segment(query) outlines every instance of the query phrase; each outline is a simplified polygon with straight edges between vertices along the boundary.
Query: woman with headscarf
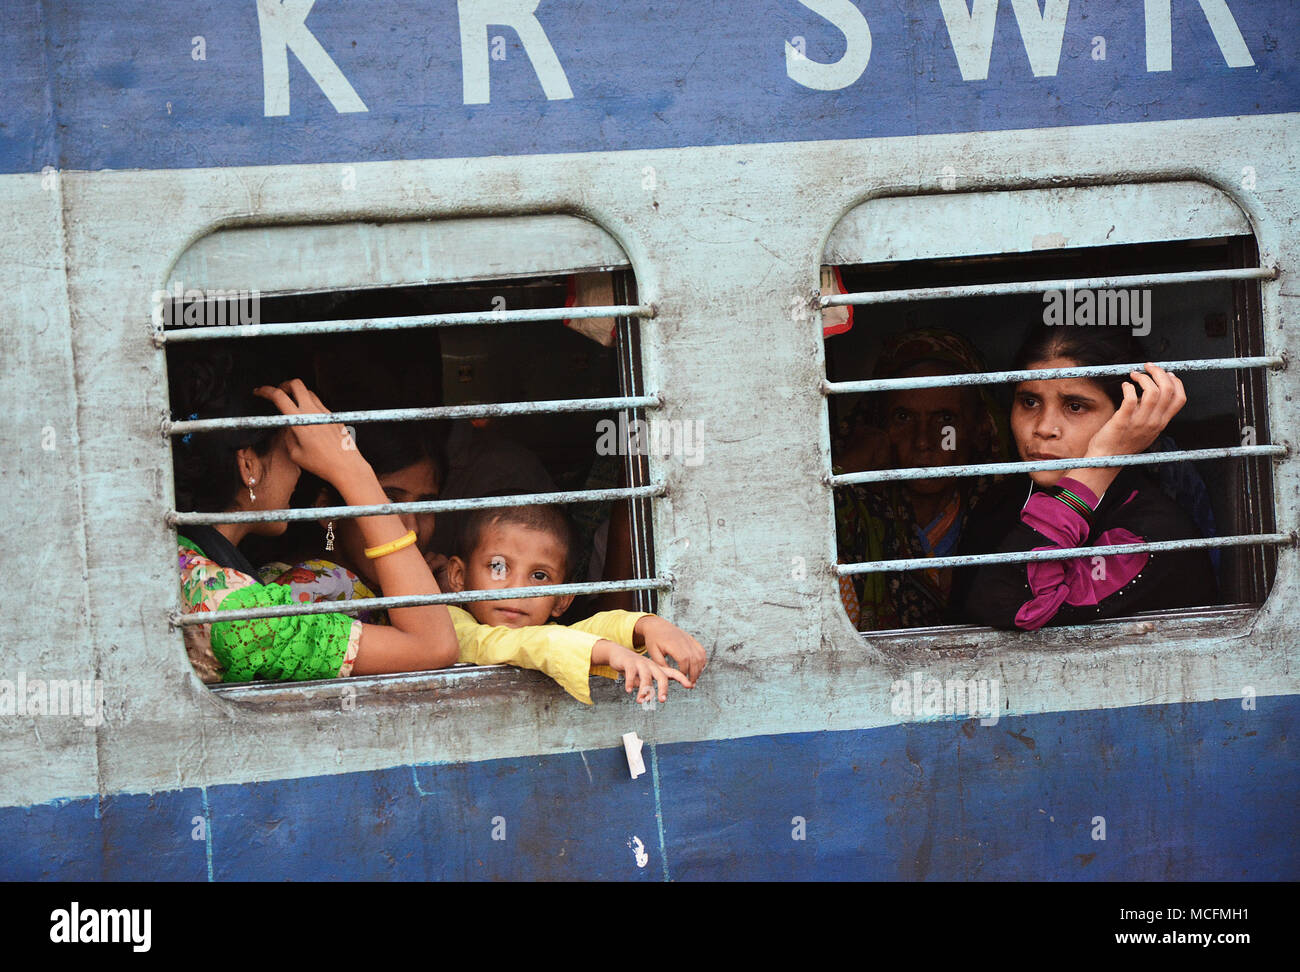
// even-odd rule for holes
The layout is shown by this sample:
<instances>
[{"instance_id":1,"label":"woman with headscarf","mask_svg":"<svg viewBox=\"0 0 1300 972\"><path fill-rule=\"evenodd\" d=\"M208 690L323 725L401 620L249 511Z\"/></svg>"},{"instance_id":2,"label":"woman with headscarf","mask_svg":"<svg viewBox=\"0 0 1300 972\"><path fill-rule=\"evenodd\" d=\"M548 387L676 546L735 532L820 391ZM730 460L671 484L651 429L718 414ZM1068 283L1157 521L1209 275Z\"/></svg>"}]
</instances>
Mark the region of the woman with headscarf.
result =
<instances>
[{"instance_id":1,"label":"woman with headscarf","mask_svg":"<svg viewBox=\"0 0 1300 972\"><path fill-rule=\"evenodd\" d=\"M856 407L835 437L834 462L837 473L885 468L934 467L993 461L1007 456L1007 437L999 409L986 385L889 391L870 396ZM857 485L841 488L836 495L837 538L841 563L948 555L955 550L967 518L990 483L989 477L962 477ZM851 619L859 630L923 627L947 622L951 570L928 569L852 575L841 580L841 594ZM894 378L978 373L988 370L979 354L963 337L941 328L904 331L885 342L872 378Z\"/></svg>"}]
</instances>

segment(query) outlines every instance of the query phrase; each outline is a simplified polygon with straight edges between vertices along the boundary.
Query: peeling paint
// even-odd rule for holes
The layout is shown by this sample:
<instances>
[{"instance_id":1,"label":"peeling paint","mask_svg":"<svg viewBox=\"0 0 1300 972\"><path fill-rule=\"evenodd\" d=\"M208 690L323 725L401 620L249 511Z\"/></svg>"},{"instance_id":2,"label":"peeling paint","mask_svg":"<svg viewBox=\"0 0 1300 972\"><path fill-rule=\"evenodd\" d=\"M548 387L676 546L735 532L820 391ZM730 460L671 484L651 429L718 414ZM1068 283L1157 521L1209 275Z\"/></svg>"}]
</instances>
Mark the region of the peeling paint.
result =
<instances>
[{"instance_id":1,"label":"peeling paint","mask_svg":"<svg viewBox=\"0 0 1300 972\"><path fill-rule=\"evenodd\" d=\"M649 859L642 842L639 837L633 836L632 840L627 844L633 851L637 868L644 868L647 864Z\"/></svg>"}]
</instances>

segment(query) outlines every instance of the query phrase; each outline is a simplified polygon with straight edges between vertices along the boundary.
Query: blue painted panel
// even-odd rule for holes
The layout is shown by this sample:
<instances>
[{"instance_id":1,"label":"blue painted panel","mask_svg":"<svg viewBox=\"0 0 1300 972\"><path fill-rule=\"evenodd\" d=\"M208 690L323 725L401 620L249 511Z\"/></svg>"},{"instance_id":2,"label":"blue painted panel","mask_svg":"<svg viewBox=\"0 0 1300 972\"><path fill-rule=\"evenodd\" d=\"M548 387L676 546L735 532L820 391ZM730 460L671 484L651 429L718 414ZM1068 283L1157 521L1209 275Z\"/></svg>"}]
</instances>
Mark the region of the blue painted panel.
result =
<instances>
[{"instance_id":1,"label":"blue painted panel","mask_svg":"<svg viewBox=\"0 0 1300 972\"><path fill-rule=\"evenodd\" d=\"M100 822L104 874L118 880L144 880L164 878L171 880L207 880L207 828L202 790L190 789L149 794L119 794L103 798Z\"/></svg>"},{"instance_id":2,"label":"blue painted panel","mask_svg":"<svg viewBox=\"0 0 1300 972\"><path fill-rule=\"evenodd\" d=\"M1243 712L1238 701L1047 714L1003 720L990 728L971 722L935 722L847 732L795 734L658 746L654 777L629 780L622 749L212 787L207 790L214 879L735 879L845 879L1294 880L1300 877L1300 777L1295 771L1300 697L1259 698L1257 711ZM96 798L0 810L0 879L204 878L207 845L192 839L192 815L202 812L203 791L106 798L98 815ZM667 862L660 855L655 793L661 797ZM649 860L638 868L630 843L639 836ZM1094 817L1105 817L1106 840L1093 840ZM793 839L794 817L804 817L805 840ZM505 840L491 839L497 817L505 820Z\"/></svg>"},{"instance_id":3,"label":"blue painted panel","mask_svg":"<svg viewBox=\"0 0 1300 972\"><path fill-rule=\"evenodd\" d=\"M97 816L99 800L95 797L61 801L25 808L6 808L0 811L0 880L60 880L89 881L98 879L104 873L100 821Z\"/></svg>"},{"instance_id":4,"label":"blue painted panel","mask_svg":"<svg viewBox=\"0 0 1300 972\"><path fill-rule=\"evenodd\" d=\"M1260 710L1243 713L1239 701L1062 713L1006 719L989 728L972 721L902 725L871 731L808 734L697 743L660 749L667 852L673 879L844 879L1293 880L1300 875L1300 785L1293 742L1300 703L1290 697L1259 700ZM806 841L792 840L794 816L806 819ZM1093 840L1094 816L1105 818L1106 840Z\"/></svg>"},{"instance_id":5,"label":"blue painted panel","mask_svg":"<svg viewBox=\"0 0 1300 972\"><path fill-rule=\"evenodd\" d=\"M653 879L662 875L651 778L630 779L622 748L588 753L457 765L405 767L373 773L210 788L215 879L543 879ZM649 860L638 869L631 844L639 837Z\"/></svg>"},{"instance_id":6,"label":"blue painted panel","mask_svg":"<svg viewBox=\"0 0 1300 972\"><path fill-rule=\"evenodd\" d=\"M503 39L505 59L490 61L491 104L463 104L459 22L455 0L317 0L305 24L368 107L367 113L338 113L293 54L289 54L290 116L264 118L261 37L254 0L163 0L153 3L10 0L3 15L0 65L7 106L0 171L29 171L48 161L71 169L155 168L484 156L871 137L1254 114L1300 110L1300 5L1284 0L1230 5L1255 66L1229 69L1198 4L1173 0L1172 71L1147 72L1144 4L1083 0L1071 2L1057 75L1034 78L1010 3L999 6L988 80L963 81L938 4L856 0L871 27L871 58L858 81L837 91L811 91L787 77L784 42L802 36L809 59L833 63L846 51L845 34L795 0L643 5L613 0L542 0L537 13L574 93L573 99L549 101L514 30L489 28ZM33 88L40 63L33 36L43 16L53 100ZM193 59L193 38L203 37L205 60ZM1096 37L1105 38L1105 60L1094 60ZM49 142L55 120L62 144Z\"/></svg>"},{"instance_id":7,"label":"blue painted panel","mask_svg":"<svg viewBox=\"0 0 1300 972\"><path fill-rule=\"evenodd\" d=\"M48 52L40 3L31 0L0 4L0 101L0 172L32 172L57 161L58 154L54 137L54 114L46 60Z\"/></svg>"},{"instance_id":8,"label":"blue painted panel","mask_svg":"<svg viewBox=\"0 0 1300 972\"><path fill-rule=\"evenodd\" d=\"M91 797L25 808L8 808L0 813L0 880L25 880L207 880L207 846L203 829L196 832L196 817L203 818L202 793L198 788L149 794L121 794L103 798Z\"/></svg>"}]
</instances>

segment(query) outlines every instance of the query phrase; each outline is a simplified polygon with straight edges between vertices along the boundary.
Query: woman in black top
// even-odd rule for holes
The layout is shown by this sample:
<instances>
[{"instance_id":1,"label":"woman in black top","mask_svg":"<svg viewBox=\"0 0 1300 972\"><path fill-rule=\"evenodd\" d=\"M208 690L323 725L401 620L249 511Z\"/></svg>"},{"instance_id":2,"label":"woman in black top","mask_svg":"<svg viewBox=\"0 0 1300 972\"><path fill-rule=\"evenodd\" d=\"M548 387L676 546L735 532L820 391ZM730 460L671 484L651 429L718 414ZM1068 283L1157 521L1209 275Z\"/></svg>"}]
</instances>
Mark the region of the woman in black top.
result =
<instances>
[{"instance_id":1,"label":"woman in black top","mask_svg":"<svg viewBox=\"0 0 1300 972\"><path fill-rule=\"evenodd\" d=\"M962 621L1026 630L1147 611L1212 603L1216 597L1213 569L1203 549L1158 553L1140 552L1031 563L995 564L961 570L953 591ZM959 551L964 554L1130 544L1199 537L1189 517L1136 467L1082 467L1009 477L989 492L968 523ZM1137 454L1148 448L1187 401L1179 378L1148 362L1144 372L1131 372L1128 377L1028 381L1017 384L1011 414L1012 435L1023 461ZM1130 335L1092 328L1057 328L1036 331L1019 351L1013 369L1026 370L1124 363L1142 358Z\"/></svg>"}]
</instances>

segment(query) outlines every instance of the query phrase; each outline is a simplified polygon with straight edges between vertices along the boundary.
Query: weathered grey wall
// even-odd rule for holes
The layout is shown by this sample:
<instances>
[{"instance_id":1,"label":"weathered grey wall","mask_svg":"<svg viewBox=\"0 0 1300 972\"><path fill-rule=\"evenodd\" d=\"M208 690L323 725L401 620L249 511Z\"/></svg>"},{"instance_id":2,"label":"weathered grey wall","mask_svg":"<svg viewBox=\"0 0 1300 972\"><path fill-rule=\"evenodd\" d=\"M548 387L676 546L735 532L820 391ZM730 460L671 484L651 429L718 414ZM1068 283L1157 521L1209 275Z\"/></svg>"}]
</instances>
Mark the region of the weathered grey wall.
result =
<instances>
[{"instance_id":1,"label":"weathered grey wall","mask_svg":"<svg viewBox=\"0 0 1300 972\"><path fill-rule=\"evenodd\" d=\"M1264 262L1281 265L1283 277L1262 286L1269 349L1297 354L1297 140L1292 117L1257 117L931 137L638 152L354 164L355 190L342 188L341 166L67 173L43 190L40 176L0 176L0 224L10 250L0 272L0 307L6 322L3 447L6 514L0 544L0 676L103 678L107 700L104 725L17 716L0 722L0 805L20 805L77 794L158 789L615 746L626 730L663 742L892 724L890 682L924 665L930 674L999 677L1011 714L1235 697L1249 684L1262 696L1295 694L1296 553L1283 551L1273 596L1256 618L1202 628L1134 622L1036 635L959 634L951 651L912 635L863 641L844 617L829 570L834 548L830 492L821 484L827 446L821 337L817 323L791 320L792 301L812 296L826 238L845 212L872 196L937 192L944 165L956 168L958 189L1200 178L1234 197L1255 227ZM151 344L150 296L190 245L221 226L336 220L431 219L542 212L578 213L605 227L631 257L643 300L658 305L658 318L642 325L647 388L664 393L664 417L704 423L703 463L661 463L652 471L669 485L654 514L659 567L678 581L663 610L710 649L710 667L695 692L674 692L666 706L642 712L609 686L587 710L531 674L500 672L415 676L359 686L356 709L342 712L336 685L213 694L190 672L179 636L164 620L178 601L174 538L162 517L173 504L169 443L158 431L167 409L163 354ZM1290 440L1298 420L1296 369L1269 377L1275 439ZM1291 461L1277 475L1279 529L1296 530L1300 475ZM1257 169L1256 189L1240 188L1244 165ZM57 449L42 450L43 427L55 428ZM999 173L996 183L975 184L969 172ZM654 166L656 189L643 189L644 167ZM791 565L801 556L809 574L797 580Z\"/></svg>"}]
</instances>

